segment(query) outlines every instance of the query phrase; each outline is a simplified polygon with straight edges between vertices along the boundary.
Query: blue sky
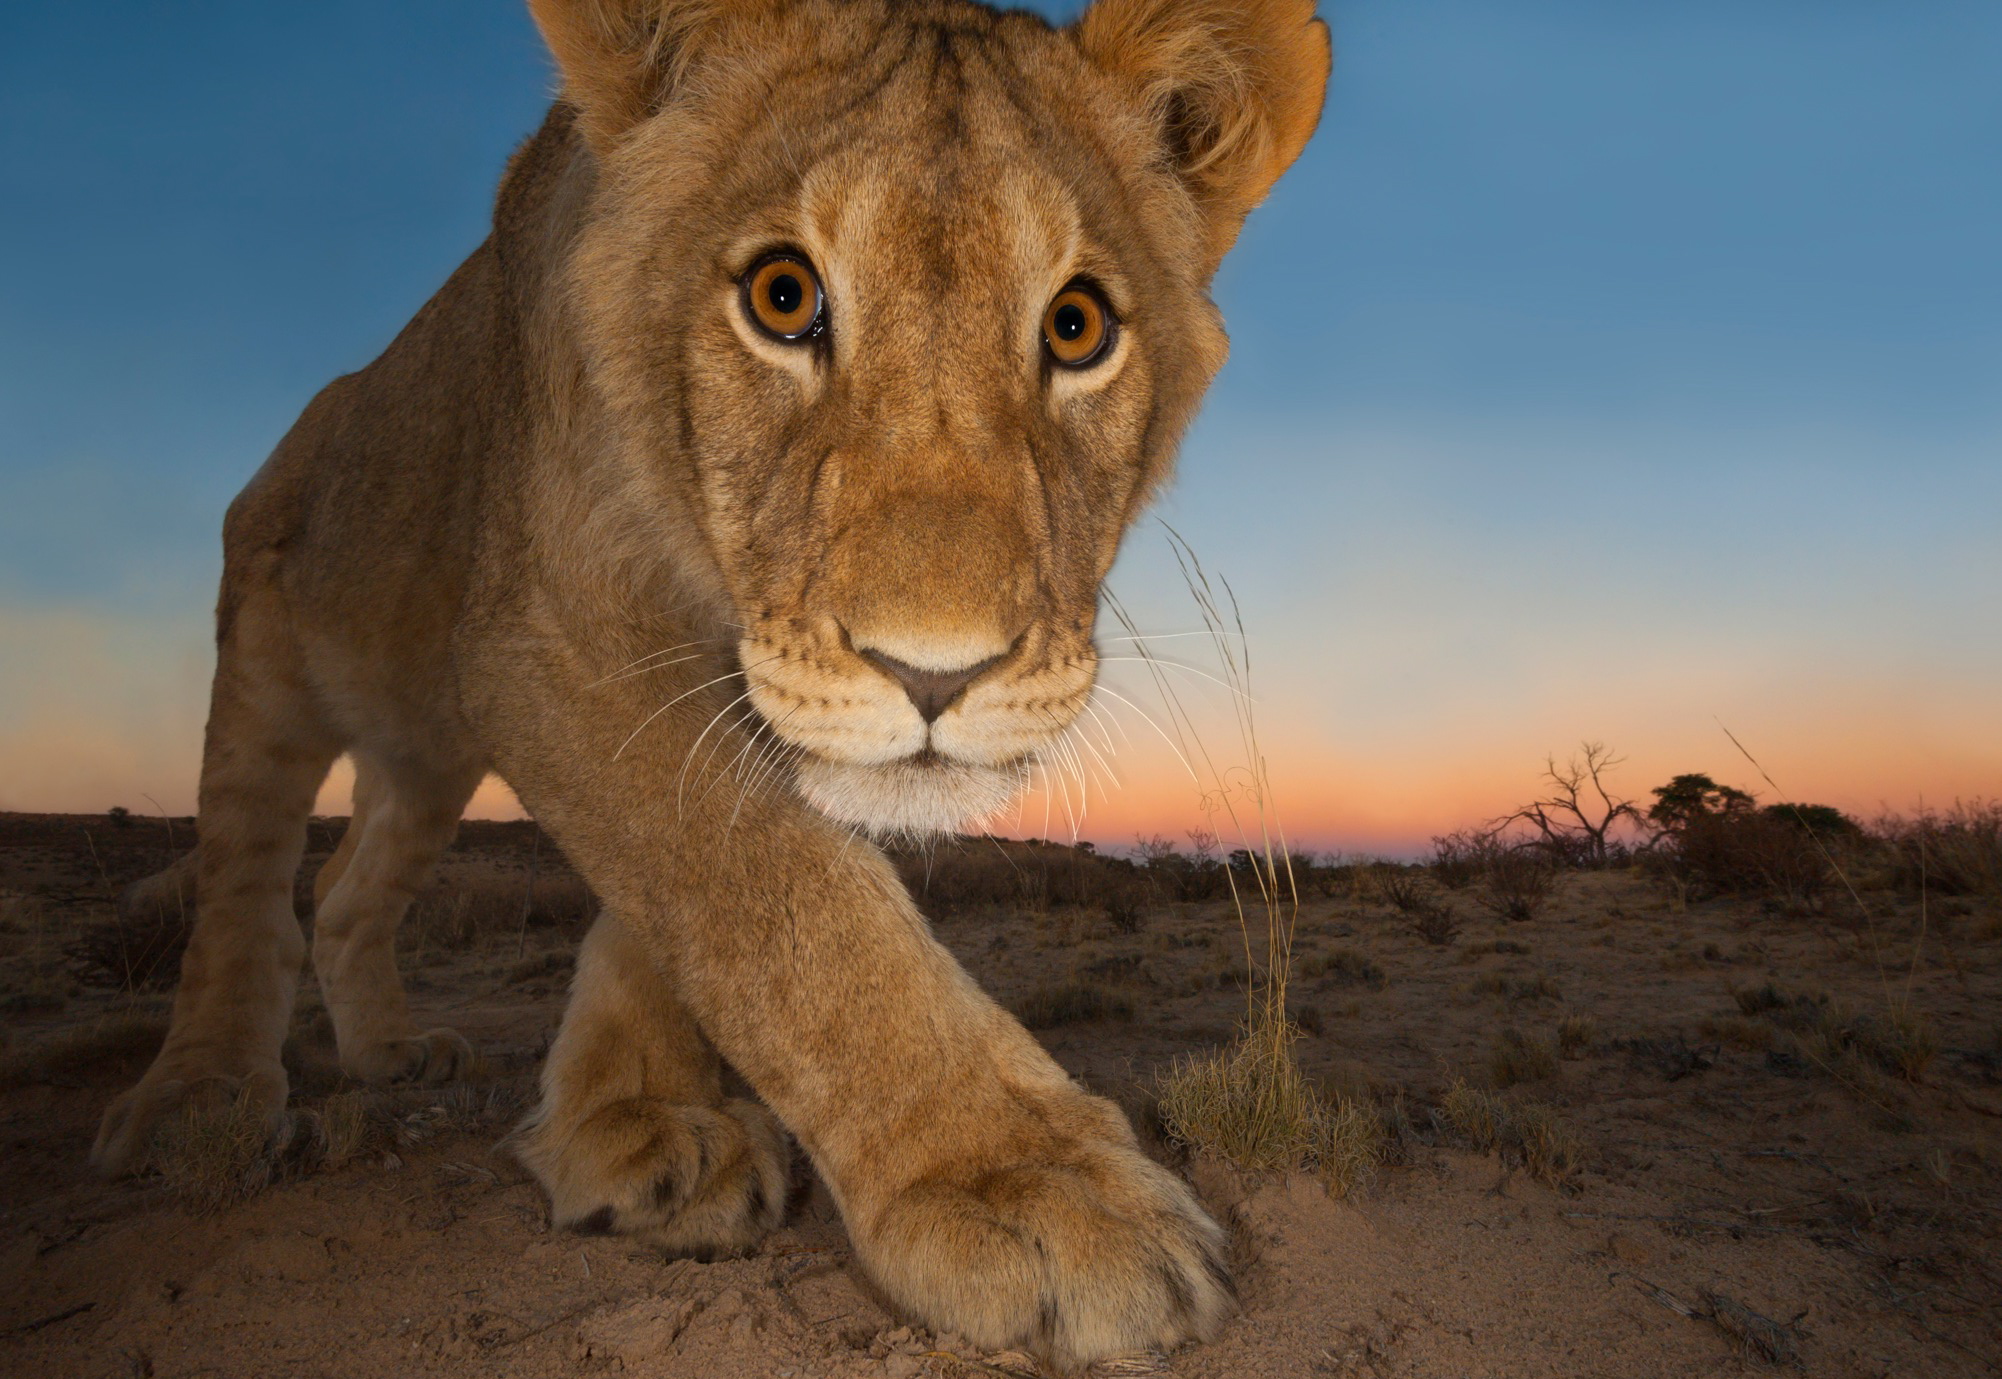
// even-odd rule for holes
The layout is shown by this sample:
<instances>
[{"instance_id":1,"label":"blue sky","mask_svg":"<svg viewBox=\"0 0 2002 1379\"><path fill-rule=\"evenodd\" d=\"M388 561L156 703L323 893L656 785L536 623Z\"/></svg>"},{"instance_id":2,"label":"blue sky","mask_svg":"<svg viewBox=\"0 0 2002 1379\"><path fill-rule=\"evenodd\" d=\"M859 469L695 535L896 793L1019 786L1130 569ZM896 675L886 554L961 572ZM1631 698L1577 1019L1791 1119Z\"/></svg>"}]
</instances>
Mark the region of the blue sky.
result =
<instances>
[{"instance_id":1,"label":"blue sky","mask_svg":"<svg viewBox=\"0 0 2002 1379\"><path fill-rule=\"evenodd\" d=\"M1865 809L2002 789L2002 5L1821 0L1647 4L1357 0L1325 7L1337 35L1336 75L1318 139L1251 224L1217 283L1235 347L1162 511L1238 589L1258 658L1260 714L1297 830L1318 841L1390 847L1511 804L1546 753L1591 735L1626 748L1635 792L1686 768L1752 783L1715 726L1728 720L1791 791ZM221 510L319 384L370 359L481 236L504 156L536 123L553 79L522 6L490 0L379 0L330 6L107 4L7 8L0 23L0 504L0 807L75 807L191 799ZM1194 625L1157 531L1139 532L1114 579L1151 629ZM1099 814L1110 837L1165 816L1143 732Z\"/></svg>"}]
</instances>

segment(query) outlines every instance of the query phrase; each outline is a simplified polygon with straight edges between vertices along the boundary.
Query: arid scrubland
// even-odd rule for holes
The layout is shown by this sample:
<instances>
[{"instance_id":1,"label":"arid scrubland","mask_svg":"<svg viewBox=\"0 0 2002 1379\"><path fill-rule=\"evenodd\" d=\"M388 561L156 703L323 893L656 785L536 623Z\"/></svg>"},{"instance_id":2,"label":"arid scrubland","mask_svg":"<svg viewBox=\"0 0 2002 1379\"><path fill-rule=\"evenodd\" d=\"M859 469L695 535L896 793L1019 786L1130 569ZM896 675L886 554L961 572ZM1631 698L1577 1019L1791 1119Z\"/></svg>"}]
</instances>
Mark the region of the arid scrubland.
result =
<instances>
[{"instance_id":1,"label":"arid scrubland","mask_svg":"<svg viewBox=\"0 0 2002 1379\"><path fill-rule=\"evenodd\" d=\"M1690 1375L1795 1367L1816 1375L1991 1375L2002 1325L1997 1213L2002 1191L2002 811L1983 805L1876 823L1791 820L1716 795L1646 849L1568 856L1523 827L1445 838L1425 864L1292 855L1287 892L1269 859L1198 835L1109 854L1063 845L964 838L898 859L942 939L1079 1077L1128 1106L1154 1154L1188 1173L1231 1230L1245 1309L1217 1344L1130 1367L1191 1376ZM1021 1356L979 1354L887 1313L853 1263L831 1203L802 1163L789 1224L748 1259L661 1261L618 1241L549 1234L538 1192L501 1143L526 1103L593 899L532 825L469 824L403 935L414 1004L472 1037L484 1059L468 1084L372 1089L344 1081L309 978L289 1050L299 1117L286 1144L267 1145L226 1098L199 1107L160 1136L153 1172L126 1184L89 1177L82 1154L103 1101L142 1065L162 1031L182 915L117 912L114 897L188 841L184 821L0 816L0 1115L6 1182L0 1353L9 1372L69 1375L339 1373L969 1376L1031 1372ZM1285 980L1275 985L1267 893L1289 904ZM299 902L337 835L317 821Z\"/></svg>"}]
</instances>

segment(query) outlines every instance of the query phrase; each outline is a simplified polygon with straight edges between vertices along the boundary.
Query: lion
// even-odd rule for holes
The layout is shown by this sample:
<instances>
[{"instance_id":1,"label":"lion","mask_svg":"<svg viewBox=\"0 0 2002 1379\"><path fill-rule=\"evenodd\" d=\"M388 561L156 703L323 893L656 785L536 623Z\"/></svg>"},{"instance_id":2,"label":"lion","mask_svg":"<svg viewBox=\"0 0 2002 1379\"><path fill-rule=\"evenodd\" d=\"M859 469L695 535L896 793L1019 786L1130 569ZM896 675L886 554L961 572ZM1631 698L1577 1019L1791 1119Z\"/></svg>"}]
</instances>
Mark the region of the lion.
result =
<instances>
[{"instance_id":1,"label":"lion","mask_svg":"<svg viewBox=\"0 0 2002 1379\"><path fill-rule=\"evenodd\" d=\"M552 1224L704 1256L749 1250L785 1213L795 1140L833 1195L862 1267L910 1316L988 1348L1027 1347L1058 1368L1214 1335L1234 1304L1219 1231L1181 1180L1143 1154L1122 1112L1081 1088L938 945L874 840L951 829L1005 804L1094 690L1099 588L1227 350L1208 285L1246 216L1302 150L1318 121L1332 54L1311 0L1097 0L1068 28L958 0L530 0L562 91L503 174L490 234L373 364L324 388L229 509L192 873L197 910L166 1041L141 1081L109 1106L91 1154L110 1173L137 1167L163 1114L192 1097L246 1096L281 1134L289 1086L280 1055L307 946L291 900L311 804L339 755L356 764L353 819L315 884L311 955L345 1072L359 1079L447 1081L469 1068L467 1040L414 1020L394 965L393 935L483 777L497 772L602 898L517 1151L548 1193ZM726 1062L757 1098L725 1096Z\"/></svg>"}]
</instances>

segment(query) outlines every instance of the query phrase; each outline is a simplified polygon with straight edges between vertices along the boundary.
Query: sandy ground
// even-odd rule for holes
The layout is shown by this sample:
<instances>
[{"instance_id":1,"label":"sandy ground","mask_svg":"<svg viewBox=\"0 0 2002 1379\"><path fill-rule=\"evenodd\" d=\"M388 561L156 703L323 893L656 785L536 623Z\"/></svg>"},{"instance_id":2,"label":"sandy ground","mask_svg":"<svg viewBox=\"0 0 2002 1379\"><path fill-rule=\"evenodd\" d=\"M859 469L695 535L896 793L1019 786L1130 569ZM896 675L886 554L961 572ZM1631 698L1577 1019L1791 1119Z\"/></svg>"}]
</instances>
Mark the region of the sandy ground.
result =
<instances>
[{"instance_id":1,"label":"sandy ground","mask_svg":"<svg viewBox=\"0 0 2002 1379\"><path fill-rule=\"evenodd\" d=\"M1818 1376L1959 1376L2002 1372L2002 1067L2002 915L1965 901L1931 906L1917 963L1913 904L1870 892L1873 921L1766 913L1744 901L1680 907L1633 875L1573 875L1542 918L1505 926L1450 895L1462 929L1449 946L1424 943L1401 914L1357 891L1310 898L1301 912L1296 1005L1309 1028L1301 1059L1327 1086L1403 1104L1416 1131L1408 1159L1341 1201L1310 1175L1255 1181L1157 1145L1232 1227L1244 1307L1217 1343L1105 1371L1200 1376L1677 1376L1746 1374L1766 1366L1729 1323L1741 1307L1781 1325L1797 1371ZM170 855L158 821L115 827L101 817L0 816L0 995L8 1041L0 1111L0 1373L38 1376L323 1375L972 1376L1034 1373L1026 1358L980 1354L892 1315L854 1265L826 1196L803 1168L790 1221L752 1257L715 1263L663 1260L614 1241L550 1233L538 1190L496 1144L521 1108L560 1012L575 924L503 920L520 902L497 900L471 936L415 924L408 970L417 1007L464 1030L488 1060L475 1085L372 1095L367 1150L339 1169L295 1165L255 1197L214 1214L194 1215L156 1179L98 1182L82 1164L97 1115L149 1054L142 1032L165 998L102 989L74 939L111 917L110 893ZM1129 935L1092 910L971 912L940 919L939 934L1000 998L1023 1007L1038 990L1079 982L1104 994L1113 1014L1039 1032L1067 1069L1146 1117L1157 1069L1228 1036L1242 1003L1236 922L1222 906L1160 905ZM1456 1078L1482 1086L1500 1028L1549 1037L1567 1016L1584 1041L1553 1075L1509 1090L1554 1105L1584 1148L1585 1166L1562 1192L1454 1143L1429 1113ZM1941 1046L1918 1082L1802 1057L1790 1035L1734 998L1769 981L1864 1013L1910 994ZM562 882L561 863L516 828L472 827L447 864L429 913L450 915L453 892L517 895L532 853L544 881ZM294 1043L295 1097L308 1109L343 1091L314 998L306 997Z\"/></svg>"}]
</instances>

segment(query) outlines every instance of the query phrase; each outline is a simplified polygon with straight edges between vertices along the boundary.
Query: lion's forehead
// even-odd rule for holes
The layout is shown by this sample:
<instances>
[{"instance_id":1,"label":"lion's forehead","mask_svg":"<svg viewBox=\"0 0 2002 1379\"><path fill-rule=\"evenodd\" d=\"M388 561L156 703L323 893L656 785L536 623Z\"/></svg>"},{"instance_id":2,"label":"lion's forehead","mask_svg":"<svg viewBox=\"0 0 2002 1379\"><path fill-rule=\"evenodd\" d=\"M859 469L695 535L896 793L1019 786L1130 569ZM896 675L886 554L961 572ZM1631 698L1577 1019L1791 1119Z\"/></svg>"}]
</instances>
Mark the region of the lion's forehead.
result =
<instances>
[{"instance_id":1,"label":"lion's forehead","mask_svg":"<svg viewBox=\"0 0 2002 1379\"><path fill-rule=\"evenodd\" d=\"M845 150L817 165L801 184L797 215L801 247L813 255L835 297L852 313L849 326L866 328L871 307L894 313L899 302L931 324L1000 307L1036 309L1079 268L1084 236L1074 199L1054 177L1034 166L998 164L942 190L931 177L885 163L867 146Z\"/></svg>"}]
</instances>

